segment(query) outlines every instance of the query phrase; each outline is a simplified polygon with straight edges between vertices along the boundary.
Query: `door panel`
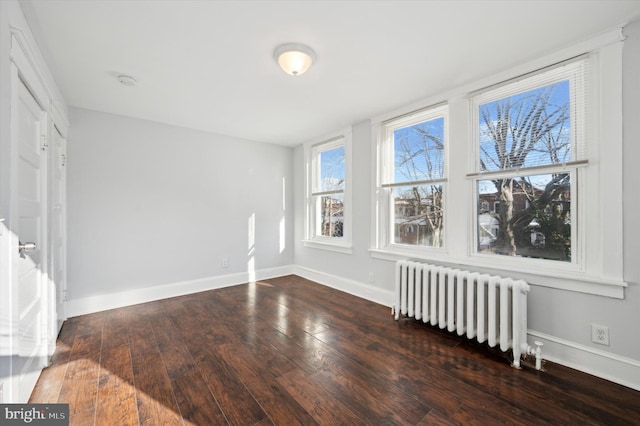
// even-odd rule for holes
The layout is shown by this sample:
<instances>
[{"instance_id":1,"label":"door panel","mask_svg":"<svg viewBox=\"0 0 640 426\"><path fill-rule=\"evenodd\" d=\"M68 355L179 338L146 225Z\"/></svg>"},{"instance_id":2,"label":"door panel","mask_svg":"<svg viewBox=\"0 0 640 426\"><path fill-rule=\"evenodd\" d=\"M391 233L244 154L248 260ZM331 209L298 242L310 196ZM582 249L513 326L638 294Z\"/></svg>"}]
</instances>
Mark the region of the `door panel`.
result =
<instances>
[{"instance_id":1,"label":"door panel","mask_svg":"<svg viewBox=\"0 0 640 426\"><path fill-rule=\"evenodd\" d=\"M42 138L46 133L47 117L21 80L13 86L17 91L12 110L15 128L15 141L17 150L16 179L12 184L12 190L17 196L17 210L13 216L18 218L18 225L13 229L21 243L35 243L35 249L13 254L17 265L13 268L18 278L13 280L13 305L16 310L12 319L18 323L13 328L17 335L14 357L15 363L12 368L12 376L18 378L17 401L27 401L35 382L47 360L46 331L44 312L43 284L46 273L46 222L46 190L46 156L42 148Z\"/></svg>"}]
</instances>

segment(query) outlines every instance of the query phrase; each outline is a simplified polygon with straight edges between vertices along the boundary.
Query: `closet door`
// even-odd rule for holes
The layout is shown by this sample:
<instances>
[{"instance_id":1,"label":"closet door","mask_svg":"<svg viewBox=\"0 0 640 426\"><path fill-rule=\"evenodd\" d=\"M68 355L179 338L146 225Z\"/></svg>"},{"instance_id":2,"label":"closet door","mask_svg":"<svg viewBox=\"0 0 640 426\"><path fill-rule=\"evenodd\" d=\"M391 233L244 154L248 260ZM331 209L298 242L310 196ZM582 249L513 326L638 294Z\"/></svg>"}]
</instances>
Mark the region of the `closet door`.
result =
<instances>
[{"instance_id":1,"label":"closet door","mask_svg":"<svg viewBox=\"0 0 640 426\"><path fill-rule=\"evenodd\" d=\"M18 220L12 227L14 255L11 289L11 373L13 378L12 400L26 402L41 371L48 361L47 341L46 292L45 287L47 272L47 169L46 142L48 121L46 112L42 109L18 75L14 67L14 78L12 88L12 144L15 150L11 188L12 210L12 217Z\"/></svg>"}]
</instances>

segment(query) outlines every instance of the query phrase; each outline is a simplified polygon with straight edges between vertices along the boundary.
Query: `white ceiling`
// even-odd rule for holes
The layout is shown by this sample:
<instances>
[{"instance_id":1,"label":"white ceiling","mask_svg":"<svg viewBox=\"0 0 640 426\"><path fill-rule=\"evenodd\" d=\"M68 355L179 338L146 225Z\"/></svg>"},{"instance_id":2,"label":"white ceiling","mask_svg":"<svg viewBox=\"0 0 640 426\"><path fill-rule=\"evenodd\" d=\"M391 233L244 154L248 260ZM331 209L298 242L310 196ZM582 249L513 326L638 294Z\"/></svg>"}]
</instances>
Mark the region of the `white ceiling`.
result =
<instances>
[{"instance_id":1,"label":"white ceiling","mask_svg":"<svg viewBox=\"0 0 640 426\"><path fill-rule=\"evenodd\" d=\"M316 1L58 0L22 0L24 12L68 105L235 136L240 138L292 146L490 74L614 27L640 15L640 0L564 1L435 1ZM315 49L317 61L305 75L294 77L281 72L272 56L275 47L286 42L304 43ZM132 74L140 83L134 87L123 86L115 78L118 74Z\"/></svg>"}]
</instances>

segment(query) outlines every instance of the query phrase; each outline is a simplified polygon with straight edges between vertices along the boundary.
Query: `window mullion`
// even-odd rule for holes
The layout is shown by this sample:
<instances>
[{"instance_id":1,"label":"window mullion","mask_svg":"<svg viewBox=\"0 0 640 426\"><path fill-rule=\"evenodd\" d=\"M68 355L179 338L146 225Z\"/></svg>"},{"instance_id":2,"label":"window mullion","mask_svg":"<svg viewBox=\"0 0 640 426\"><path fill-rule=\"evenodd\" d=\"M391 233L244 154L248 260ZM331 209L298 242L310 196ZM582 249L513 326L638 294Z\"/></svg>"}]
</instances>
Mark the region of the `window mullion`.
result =
<instances>
[{"instance_id":1,"label":"window mullion","mask_svg":"<svg viewBox=\"0 0 640 426\"><path fill-rule=\"evenodd\" d=\"M344 190L333 190L331 191L322 191L312 192L311 196L321 196L325 195L342 194L344 193Z\"/></svg>"},{"instance_id":2,"label":"window mullion","mask_svg":"<svg viewBox=\"0 0 640 426\"><path fill-rule=\"evenodd\" d=\"M447 178L442 178L440 179L425 180L417 181L411 181L392 183L382 184L381 186L384 188L392 188L410 186L433 185L447 182Z\"/></svg>"},{"instance_id":3,"label":"window mullion","mask_svg":"<svg viewBox=\"0 0 640 426\"><path fill-rule=\"evenodd\" d=\"M515 169L510 169L494 171L471 173L466 175L467 178L478 179L515 178L525 175L529 175L537 173L559 173L570 172L580 167L586 167L588 164L588 160L581 160L564 163L540 166L527 167Z\"/></svg>"}]
</instances>

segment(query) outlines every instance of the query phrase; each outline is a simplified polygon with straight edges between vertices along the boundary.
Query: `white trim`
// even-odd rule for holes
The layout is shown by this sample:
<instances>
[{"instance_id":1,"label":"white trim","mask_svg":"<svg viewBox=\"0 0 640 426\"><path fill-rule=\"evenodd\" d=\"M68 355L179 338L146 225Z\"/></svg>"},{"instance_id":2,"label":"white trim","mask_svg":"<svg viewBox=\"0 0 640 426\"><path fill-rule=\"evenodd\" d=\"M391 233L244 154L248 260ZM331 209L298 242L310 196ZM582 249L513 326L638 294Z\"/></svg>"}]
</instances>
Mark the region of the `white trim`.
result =
<instances>
[{"instance_id":1,"label":"white trim","mask_svg":"<svg viewBox=\"0 0 640 426\"><path fill-rule=\"evenodd\" d=\"M54 97L51 104L51 115L55 126L58 131L62 137L66 139L68 136L68 132L70 124L68 118L66 110L64 105Z\"/></svg>"},{"instance_id":2,"label":"white trim","mask_svg":"<svg viewBox=\"0 0 640 426\"><path fill-rule=\"evenodd\" d=\"M292 265L283 266L259 270L250 273L246 272L210 277L187 281L148 287L70 300L67 305L67 312L68 318L91 313L175 297L252 282L251 276L257 280L263 280L292 274L294 269Z\"/></svg>"},{"instance_id":3,"label":"white trim","mask_svg":"<svg viewBox=\"0 0 640 426\"><path fill-rule=\"evenodd\" d=\"M315 270L305 267L294 265L293 270L294 274L323 285L388 307L393 306L393 291L391 291L379 288L353 280Z\"/></svg>"},{"instance_id":4,"label":"white trim","mask_svg":"<svg viewBox=\"0 0 640 426\"><path fill-rule=\"evenodd\" d=\"M66 137L66 129L69 125L68 114L68 109L61 92L58 87L39 48L35 38L25 18L22 8L24 5L20 2L16 1L14 2L9 2L9 23L11 35L20 46L34 71L34 75L36 75L39 82L46 90L49 103L43 106L52 116L57 126L65 128L60 132Z\"/></svg>"},{"instance_id":5,"label":"white trim","mask_svg":"<svg viewBox=\"0 0 640 426\"><path fill-rule=\"evenodd\" d=\"M528 330L528 335L544 344L542 353L543 359L575 369L636 390L640 391L640 361L628 358L590 347L532 330Z\"/></svg>"},{"instance_id":6,"label":"white trim","mask_svg":"<svg viewBox=\"0 0 640 426\"><path fill-rule=\"evenodd\" d=\"M448 182L449 172L449 129L450 125L449 116L449 103L441 102L435 105L427 106L386 120L379 125L374 133L376 137L376 156L374 160L377 164L376 169L378 175L373 179L376 184L372 207L376 215L374 221L378 224L378 228L373 230L376 248L390 248L394 246L395 221L394 188L421 185L434 185L439 184L443 187L444 197L444 211L447 212L450 198ZM443 163L440 177L412 181L396 182L394 135L395 130L434 120L443 119ZM413 246L413 250L432 250L442 252L446 250L447 223L445 219L441 233L445 236L440 246L435 247L418 245Z\"/></svg>"},{"instance_id":7,"label":"white trim","mask_svg":"<svg viewBox=\"0 0 640 426\"><path fill-rule=\"evenodd\" d=\"M353 225L352 214L353 207L352 202L352 129L349 127L328 137L313 140L303 145L304 167L304 186L305 190L304 197L305 201L304 230L304 246L347 254L351 254L352 230ZM315 229L317 225L314 201L316 197L329 192L321 192L314 188L314 180L313 175L318 172L316 153L331 149L344 146L345 154L344 164L345 168L345 181L344 190L340 191L343 196L343 237L328 237L315 235Z\"/></svg>"},{"instance_id":8,"label":"white trim","mask_svg":"<svg viewBox=\"0 0 640 426\"><path fill-rule=\"evenodd\" d=\"M21 79L29 90L43 111L49 112L51 104L51 96L42 76L42 74L38 69L36 61L33 58L33 54L24 37L19 37L24 33L20 32L14 32L12 27L11 48L11 61L16 65Z\"/></svg>"},{"instance_id":9,"label":"white trim","mask_svg":"<svg viewBox=\"0 0 640 426\"><path fill-rule=\"evenodd\" d=\"M347 244L340 244L335 242L327 241L326 242L318 240L303 240L303 245L306 247L331 251L347 254L352 254L352 246Z\"/></svg>"},{"instance_id":10,"label":"white trim","mask_svg":"<svg viewBox=\"0 0 640 426\"><path fill-rule=\"evenodd\" d=\"M597 107L600 109L591 112L599 117L597 131L598 143L594 144L598 151L597 158L599 170L597 185L599 189L596 204L599 208L599 240L589 248L597 247L600 263L595 270L602 275L623 279L624 237L623 232L623 126L622 77L623 43L617 43L600 50L598 57L598 71L600 75ZM597 257L586 258L588 271L592 264L591 259L597 259ZM592 229L588 223L584 229ZM586 208L592 208L593 204L589 204Z\"/></svg>"},{"instance_id":11,"label":"white trim","mask_svg":"<svg viewBox=\"0 0 640 426\"><path fill-rule=\"evenodd\" d=\"M43 59L41 59L38 49L31 40L29 35L21 28L12 25L10 29L11 31L11 61L15 63L22 74L27 85L32 92L42 108L50 114L63 135L66 135L69 124L68 113L66 105Z\"/></svg>"}]
</instances>

